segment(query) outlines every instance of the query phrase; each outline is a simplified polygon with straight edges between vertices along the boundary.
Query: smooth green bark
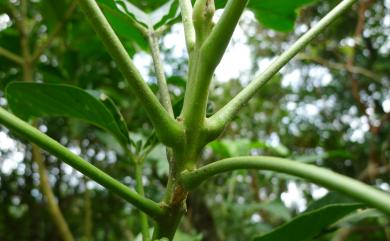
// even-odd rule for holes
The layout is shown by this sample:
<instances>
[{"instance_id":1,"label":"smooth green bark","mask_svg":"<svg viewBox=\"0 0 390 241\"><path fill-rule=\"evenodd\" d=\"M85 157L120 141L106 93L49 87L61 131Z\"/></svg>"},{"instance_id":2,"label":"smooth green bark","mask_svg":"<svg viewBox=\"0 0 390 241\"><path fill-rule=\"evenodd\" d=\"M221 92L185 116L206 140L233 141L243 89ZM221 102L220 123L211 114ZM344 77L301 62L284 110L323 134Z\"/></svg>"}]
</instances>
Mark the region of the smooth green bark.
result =
<instances>
[{"instance_id":1,"label":"smooth green bark","mask_svg":"<svg viewBox=\"0 0 390 241\"><path fill-rule=\"evenodd\" d=\"M352 178L339 174L327 169L290 160L281 158L262 156L258 157L250 156L245 157L238 157L221 160L202 167L192 172L184 171L181 177L181 182L185 188L192 189L197 187L200 183L217 174L238 169L249 169L270 170L284 173L300 177L327 188L344 193L359 201L361 201L376 208L390 216L390 194L386 193Z\"/></svg>"},{"instance_id":2,"label":"smooth green bark","mask_svg":"<svg viewBox=\"0 0 390 241\"><path fill-rule=\"evenodd\" d=\"M17 117L0 107L0 123L19 134L23 137L36 144L43 149L56 156L68 164L93 180L113 192L120 196L153 218L158 219L164 214L164 210L156 203L149 199L145 198L110 176L75 154L51 138Z\"/></svg>"}]
</instances>

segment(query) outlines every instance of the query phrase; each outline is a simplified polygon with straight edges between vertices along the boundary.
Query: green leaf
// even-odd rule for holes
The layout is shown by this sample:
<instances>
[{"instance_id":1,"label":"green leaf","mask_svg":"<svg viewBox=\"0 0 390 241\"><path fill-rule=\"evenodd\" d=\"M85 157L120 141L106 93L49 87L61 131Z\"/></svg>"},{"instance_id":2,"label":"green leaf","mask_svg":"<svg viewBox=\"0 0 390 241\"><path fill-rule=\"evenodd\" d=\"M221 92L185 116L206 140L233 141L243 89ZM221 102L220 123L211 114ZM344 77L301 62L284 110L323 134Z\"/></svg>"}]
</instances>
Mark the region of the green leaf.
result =
<instances>
[{"instance_id":1,"label":"green leaf","mask_svg":"<svg viewBox=\"0 0 390 241\"><path fill-rule=\"evenodd\" d=\"M348 199L344 199L344 197L332 193L317 201L309 208L306 211L292 219L291 221L280 226L268 233L254 238L253 241L267 241L286 240L287 236L289 241L306 241L310 240L319 234L329 226L338 220L364 206L358 203L352 202ZM342 203L333 203L338 200L342 200Z\"/></svg>"},{"instance_id":2,"label":"green leaf","mask_svg":"<svg viewBox=\"0 0 390 241\"><path fill-rule=\"evenodd\" d=\"M129 18L127 22L133 25L136 23L149 27L157 28L174 20L179 16L179 10L178 1L174 0L170 0L161 5L157 8L152 11L144 11L144 9L150 9L146 6L139 6L143 4L134 4L128 0L116 0L118 1L110 0L98 0L99 3L104 5L115 12L123 14Z\"/></svg>"},{"instance_id":3,"label":"green leaf","mask_svg":"<svg viewBox=\"0 0 390 241\"><path fill-rule=\"evenodd\" d=\"M6 94L11 110L17 115L23 119L27 120L36 117L61 116L75 118L79 119L99 127L113 134L121 144L129 143L129 137L127 127L125 122L119 111L113 102L105 95L101 93L98 97L96 92L92 94L80 88L68 85L58 84L45 84L35 83L13 82L8 85L6 89Z\"/></svg>"},{"instance_id":4,"label":"green leaf","mask_svg":"<svg viewBox=\"0 0 390 241\"><path fill-rule=\"evenodd\" d=\"M365 209L363 211L351 214L343 218L336 223L337 226L339 227L355 225L357 223L367 219L374 219L385 218L386 216L382 213L379 211L375 209Z\"/></svg>"},{"instance_id":5,"label":"green leaf","mask_svg":"<svg viewBox=\"0 0 390 241\"><path fill-rule=\"evenodd\" d=\"M322 198L315 201L310 204L305 211L306 212L307 212L321 208L327 205L336 204L347 204L356 203L355 201L348 196L345 195L337 192L330 192L323 197Z\"/></svg>"},{"instance_id":6,"label":"green leaf","mask_svg":"<svg viewBox=\"0 0 390 241\"><path fill-rule=\"evenodd\" d=\"M116 33L125 40L131 42L131 44L145 50L148 46L146 38L142 34L134 25L134 21L125 14L119 11L111 0L98 0L98 2L108 20Z\"/></svg>"},{"instance_id":7,"label":"green leaf","mask_svg":"<svg viewBox=\"0 0 390 241\"><path fill-rule=\"evenodd\" d=\"M169 172L169 163L167 159L166 149L163 145L159 144L150 152L146 159L146 160L155 165L156 165L157 169L157 174L159 177L168 176Z\"/></svg>"},{"instance_id":8,"label":"green leaf","mask_svg":"<svg viewBox=\"0 0 390 241\"><path fill-rule=\"evenodd\" d=\"M266 27L271 28L275 30L284 32L292 30L297 17L297 13L298 9L308 4L315 2L317 0L251 0L248 5L248 9L254 13L256 18L260 23ZM227 0L219 0L215 2L217 8L223 8L226 4Z\"/></svg>"}]
</instances>

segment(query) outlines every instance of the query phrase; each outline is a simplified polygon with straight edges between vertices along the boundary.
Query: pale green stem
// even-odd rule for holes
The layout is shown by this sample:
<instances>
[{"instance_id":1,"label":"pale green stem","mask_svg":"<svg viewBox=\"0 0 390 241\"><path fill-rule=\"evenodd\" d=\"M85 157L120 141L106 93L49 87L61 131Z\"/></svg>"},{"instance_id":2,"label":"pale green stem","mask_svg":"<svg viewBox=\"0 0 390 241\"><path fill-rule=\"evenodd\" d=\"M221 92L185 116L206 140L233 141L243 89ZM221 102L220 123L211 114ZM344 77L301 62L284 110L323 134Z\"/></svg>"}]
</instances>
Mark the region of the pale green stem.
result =
<instances>
[{"instance_id":1,"label":"pale green stem","mask_svg":"<svg viewBox=\"0 0 390 241\"><path fill-rule=\"evenodd\" d=\"M376 208L390 216L390 195L382 191L349 177L341 175L327 169L294 161L281 158L263 156L259 157L248 156L246 157L239 157L226 159L215 162L202 167L192 172L184 171L181 177L181 181L184 186L189 189L194 188L207 179L217 174L238 169L255 169L276 171L300 177L327 188L344 193L359 201L361 201Z\"/></svg>"},{"instance_id":2,"label":"pale green stem","mask_svg":"<svg viewBox=\"0 0 390 241\"><path fill-rule=\"evenodd\" d=\"M130 189L121 183L83 159L67 149L56 141L17 117L0 107L0 123L19 134L23 137L38 145L43 149L54 155L99 184L123 198L153 218L157 219L164 215L165 211L155 202L140 195L136 192Z\"/></svg>"},{"instance_id":3,"label":"pale green stem","mask_svg":"<svg viewBox=\"0 0 390 241\"><path fill-rule=\"evenodd\" d=\"M247 0L229 0L219 21L212 29L210 33L204 33L203 27L206 23L201 22L205 20L203 16L206 10L202 10L202 6L197 6L199 9L194 8L194 15L197 38L196 49L190 63L192 71L187 88L183 108L184 123L186 128L194 130L198 129L202 129L205 120L209 89L213 74L223 55L228 45L240 17L246 6ZM205 4L207 4L208 0L204 0ZM204 37L204 43L201 42ZM195 16L195 14L200 15L202 16ZM198 5L202 5L200 1ZM207 36L203 35L210 34Z\"/></svg>"},{"instance_id":4,"label":"pale green stem","mask_svg":"<svg viewBox=\"0 0 390 241\"><path fill-rule=\"evenodd\" d=\"M169 92L165 76L163 65L161 58L159 47L159 39L156 33L153 29L150 29L148 35L148 39L151 50L152 57L157 80L159 88L160 100L160 101L165 109L170 115L173 119L174 116Z\"/></svg>"},{"instance_id":5,"label":"pale green stem","mask_svg":"<svg viewBox=\"0 0 390 241\"><path fill-rule=\"evenodd\" d=\"M101 39L109 53L115 61L118 67L129 83L133 90L133 92L139 99L156 130L157 135L163 143L169 146L179 146L184 132L181 126L173 119L159 102L154 94L146 83L133 63L126 50L110 25L102 12L94 0L79 0L79 3L87 18L98 35Z\"/></svg>"},{"instance_id":6,"label":"pale green stem","mask_svg":"<svg viewBox=\"0 0 390 241\"><path fill-rule=\"evenodd\" d=\"M16 63L22 65L24 62L23 58L16 54L4 48L0 47L0 56L3 56Z\"/></svg>"},{"instance_id":7,"label":"pale green stem","mask_svg":"<svg viewBox=\"0 0 390 241\"><path fill-rule=\"evenodd\" d=\"M192 18L192 5L191 0L179 0L181 11L182 21L184 28L187 50L190 56L195 46L195 43L196 39L194 26Z\"/></svg>"},{"instance_id":8,"label":"pale green stem","mask_svg":"<svg viewBox=\"0 0 390 241\"><path fill-rule=\"evenodd\" d=\"M136 191L142 196L144 196L144 189L142 179L142 168L143 164L138 161L137 162L135 165L135 175L136 187ZM147 216L143 213L141 211L140 216L141 229L143 240L144 241L150 241L149 227L148 220Z\"/></svg>"},{"instance_id":9,"label":"pale green stem","mask_svg":"<svg viewBox=\"0 0 390 241\"><path fill-rule=\"evenodd\" d=\"M212 132L217 133L221 132L226 124L230 122L243 105L247 103L263 85L264 85L283 67L298 53L306 46L338 17L349 8L349 7L358 0L344 0L323 18L311 29L301 37L286 51L281 55L262 73L258 76L245 88L220 110L207 120L207 128Z\"/></svg>"},{"instance_id":10,"label":"pale green stem","mask_svg":"<svg viewBox=\"0 0 390 241\"><path fill-rule=\"evenodd\" d=\"M249 0L229 0L226 5L224 9L223 13L221 17L217 23L213 28L210 34L202 46L201 50L204 61L207 61L207 65L204 67L208 67L209 72L213 73L215 69L220 62L223 56L230 41L234 31L245 8Z\"/></svg>"}]
</instances>

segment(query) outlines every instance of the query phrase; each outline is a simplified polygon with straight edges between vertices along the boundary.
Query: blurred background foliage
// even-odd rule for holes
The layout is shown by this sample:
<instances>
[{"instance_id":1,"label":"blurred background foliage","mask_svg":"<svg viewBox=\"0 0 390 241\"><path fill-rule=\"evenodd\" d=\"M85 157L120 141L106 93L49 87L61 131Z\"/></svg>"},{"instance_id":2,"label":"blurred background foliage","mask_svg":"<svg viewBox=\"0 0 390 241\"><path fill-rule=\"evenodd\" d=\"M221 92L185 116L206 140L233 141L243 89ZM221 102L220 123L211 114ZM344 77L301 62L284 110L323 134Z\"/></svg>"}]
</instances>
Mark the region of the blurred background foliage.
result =
<instances>
[{"instance_id":1,"label":"blurred background foliage","mask_svg":"<svg viewBox=\"0 0 390 241\"><path fill-rule=\"evenodd\" d=\"M362 0L323 33L303 52L254 97L218 140L211 143L204 150L202 165L223 158L241 155L267 155L280 156L325 167L389 191L390 167L390 2L386 0ZM33 67L33 79L37 82L66 84L100 91L111 97L120 110L131 132L130 136L136 144L136 153L147 147L146 142L153 133L152 127L138 101L132 94L123 78L74 1L62 0L55 1L43 0L29 1L26 16L27 33L23 33L17 23L20 1L6 0L0 2L0 47L23 57L21 42L27 37L27 45L32 51L44 47ZM175 240L248 240L254 235L268 232L306 209L309 204L325 195L328 191L290 176L260 171L234 171L214 178L197 189L189 198L187 212ZM133 207L89 180L56 158L45 154L44 158L50 183L60 208L76 240L139 240L140 227L138 213ZM32 162L31 145L0 126L0 241L40 241L61 239L48 212L46 202L39 188L39 177L36 164ZM247 11L241 21L228 52L235 61L229 65L222 63L213 83L208 112L213 113L243 88L254 74L264 69L267 64L330 10L338 1L317 1L299 10L300 15L293 31L277 32L258 23L254 14ZM103 170L129 186L134 187L134 169L122 152L120 147L108 133L77 120L65 118L45 118L38 121L38 128ZM373 210L367 210L341 220L315 238L319 241L390 241L390 219ZM167 77L176 113L180 112L186 81L187 62L181 26L173 20L171 28L162 29L161 50L165 64ZM117 16L110 16L106 6L106 13L135 62L153 90L157 92L157 86L146 39L135 29L127 29ZM168 169L164 146L153 142L153 148L147 156L143 170L143 180L147 196L154 200L161 200L167 179ZM23 70L20 65L0 55L0 105L7 108L4 90L8 83L23 80ZM133 1L139 7L150 13L167 1ZM243 66L239 62L250 63L230 79L219 73ZM245 52L234 51L245 46Z\"/></svg>"}]
</instances>

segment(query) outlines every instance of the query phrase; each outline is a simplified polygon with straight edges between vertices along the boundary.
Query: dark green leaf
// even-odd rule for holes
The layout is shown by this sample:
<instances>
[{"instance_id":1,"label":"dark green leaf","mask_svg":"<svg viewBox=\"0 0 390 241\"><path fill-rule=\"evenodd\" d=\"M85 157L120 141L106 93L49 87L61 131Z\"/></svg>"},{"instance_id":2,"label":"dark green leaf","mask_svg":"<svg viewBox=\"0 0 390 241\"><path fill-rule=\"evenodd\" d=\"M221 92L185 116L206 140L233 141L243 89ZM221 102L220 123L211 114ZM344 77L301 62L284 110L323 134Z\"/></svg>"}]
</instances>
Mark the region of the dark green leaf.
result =
<instances>
[{"instance_id":1,"label":"dark green leaf","mask_svg":"<svg viewBox=\"0 0 390 241\"><path fill-rule=\"evenodd\" d=\"M135 26L133 20L131 19L125 14L116 9L116 5L108 4L112 1L106 0L99 0L100 5L105 15L113 28L117 34L123 38L124 40L129 41L134 45L139 47L142 49L147 49L147 42L145 38Z\"/></svg>"},{"instance_id":2,"label":"dark green leaf","mask_svg":"<svg viewBox=\"0 0 390 241\"><path fill-rule=\"evenodd\" d=\"M314 2L315 0L251 0L248 5L248 9L250 9L255 15L257 20L263 25L269 28L274 29L278 31L290 31L293 29L297 16L297 10L307 4ZM226 4L227 0L219 0L215 2L217 8L223 8Z\"/></svg>"},{"instance_id":3,"label":"dark green leaf","mask_svg":"<svg viewBox=\"0 0 390 241\"><path fill-rule=\"evenodd\" d=\"M10 108L15 114L24 119L28 119L36 117L61 116L76 118L97 126L110 132L122 143L129 143L129 138L126 124L118 110L114 104L106 95L102 94L99 97L84 90L73 86L58 84L47 84L31 83L13 82L7 86L6 93Z\"/></svg>"},{"instance_id":4,"label":"dark green leaf","mask_svg":"<svg viewBox=\"0 0 390 241\"><path fill-rule=\"evenodd\" d=\"M355 201L349 197L343 194L336 192L330 192L323 197L322 198L311 203L305 211L306 212L307 212L321 208L327 205L336 204L348 204L355 203Z\"/></svg>"},{"instance_id":5,"label":"dark green leaf","mask_svg":"<svg viewBox=\"0 0 390 241\"><path fill-rule=\"evenodd\" d=\"M286 240L287 236L289 241L308 241L319 234L329 226L345 216L364 206L349 199L349 198L337 193L330 193L323 198L313 203L307 210L290 221L278 227L269 233L254 238L253 241L267 241Z\"/></svg>"}]
</instances>

